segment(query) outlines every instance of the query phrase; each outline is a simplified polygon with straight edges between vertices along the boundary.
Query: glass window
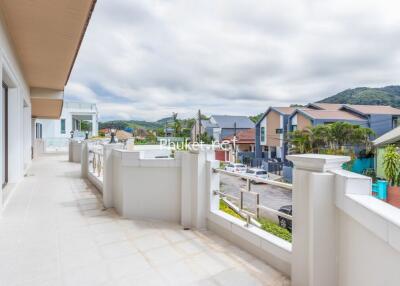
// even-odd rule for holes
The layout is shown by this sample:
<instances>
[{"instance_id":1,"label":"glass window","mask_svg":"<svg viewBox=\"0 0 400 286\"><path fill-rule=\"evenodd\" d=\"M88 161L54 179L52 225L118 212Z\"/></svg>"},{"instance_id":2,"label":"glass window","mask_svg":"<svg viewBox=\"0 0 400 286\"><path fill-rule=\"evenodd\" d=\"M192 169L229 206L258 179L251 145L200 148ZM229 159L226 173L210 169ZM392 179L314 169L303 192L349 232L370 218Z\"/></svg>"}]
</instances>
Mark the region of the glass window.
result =
<instances>
[{"instance_id":1,"label":"glass window","mask_svg":"<svg viewBox=\"0 0 400 286\"><path fill-rule=\"evenodd\" d=\"M392 126L393 124L392 128L395 128L399 126L400 122L399 117L393 117L393 121Z\"/></svg>"},{"instance_id":2,"label":"glass window","mask_svg":"<svg viewBox=\"0 0 400 286\"><path fill-rule=\"evenodd\" d=\"M36 138L38 139L42 139L42 124L40 123L36 123Z\"/></svg>"},{"instance_id":3,"label":"glass window","mask_svg":"<svg viewBox=\"0 0 400 286\"><path fill-rule=\"evenodd\" d=\"M296 131L297 129L297 125L292 125L292 131Z\"/></svg>"},{"instance_id":4,"label":"glass window","mask_svg":"<svg viewBox=\"0 0 400 286\"><path fill-rule=\"evenodd\" d=\"M261 127L261 141L265 142L266 141L265 138L265 127Z\"/></svg>"},{"instance_id":5,"label":"glass window","mask_svg":"<svg viewBox=\"0 0 400 286\"><path fill-rule=\"evenodd\" d=\"M61 119L61 134L66 134L65 121L65 119Z\"/></svg>"}]
</instances>

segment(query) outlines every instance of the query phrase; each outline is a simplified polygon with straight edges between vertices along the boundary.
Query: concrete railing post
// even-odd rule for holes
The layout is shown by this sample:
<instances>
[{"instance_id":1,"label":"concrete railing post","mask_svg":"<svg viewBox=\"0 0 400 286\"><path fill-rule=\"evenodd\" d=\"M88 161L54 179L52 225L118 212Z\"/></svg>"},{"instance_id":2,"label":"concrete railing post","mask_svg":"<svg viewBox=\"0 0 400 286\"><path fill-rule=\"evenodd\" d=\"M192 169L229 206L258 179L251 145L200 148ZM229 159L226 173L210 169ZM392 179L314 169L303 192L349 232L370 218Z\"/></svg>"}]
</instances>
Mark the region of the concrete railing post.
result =
<instances>
[{"instance_id":1,"label":"concrete railing post","mask_svg":"<svg viewBox=\"0 0 400 286\"><path fill-rule=\"evenodd\" d=\"M81 176L82 178L86 178L88 177L89 157L88 150L89 150L87 141L83 141L85 142L82 142L81 155Z\"/></svg>"},{"instance_id":2,"label":"concrete railing post","mask_svg":"<svg viewBox=\"0 0 400 286\"><path fill-rule=\"evenodd\" d=\"M106 208L114 207L113 206L113 167L112 150L115 149L120 149L124 148L122 143L117 143L115 144L106 144L104 145L103 154L103 203Z\"/></svg>"},{"instance_id":3,"label":"concrete railing post","mask_svg":"<svg viewBox=\"0 0 400 286\"><path fill-rule=\"evenodd\" d=\"M350 157L344 156L321 155L313 154L304 154L302 155L290 155L286 157L294 163L293 178L293 227L292 258L291 277L293 286L337 286L337 276L338 272L337 261L337 229L335 199L335 175L328 171L342 169L342 164L350 160Z\"/></svg>"},{"instance_id":4,"label":"concrete railing post","mask_svg":"<svg viewBox=\"0 0 400 286\"><path fill-rule=\"evenodd\" d=\"M69 141L68 156L69 154L69 162L73 162L73 141L71 138Z\"/></svg>"},{"instance_id":5,"label":"concrete railing post","mask_svg":"<svg viewBox=\"0 0 400 286\"><path fill-rule=\"evenodd\" d=\"M214 211L219 210L219 203L220 199L219 195L214 195L214 191L220 189L220 174L218 173L214 173L213 169L219 168L220 161L214 160L212 161L208 161L207 164L207 176L208 174L207 183L207 187L209 196L208 201L209 202L207 208L208 212L210 210Z\"/></svg>"},{"instance_id":6,"label":"concrete railing post","mask_svg":"<svg viewBox=\"0 0 400 286\"><path fill-rule=\"evenodd\" d=\"M213 161L215 158L215 153L210 146L203 146L202 148L194 149L182 153L181 182L182 193L181 194L181 224L185 227L200 229L206 228L207 218L209 206L209 179L208 171L209 173L208 161Z\"/></svg>"}]
</instances>

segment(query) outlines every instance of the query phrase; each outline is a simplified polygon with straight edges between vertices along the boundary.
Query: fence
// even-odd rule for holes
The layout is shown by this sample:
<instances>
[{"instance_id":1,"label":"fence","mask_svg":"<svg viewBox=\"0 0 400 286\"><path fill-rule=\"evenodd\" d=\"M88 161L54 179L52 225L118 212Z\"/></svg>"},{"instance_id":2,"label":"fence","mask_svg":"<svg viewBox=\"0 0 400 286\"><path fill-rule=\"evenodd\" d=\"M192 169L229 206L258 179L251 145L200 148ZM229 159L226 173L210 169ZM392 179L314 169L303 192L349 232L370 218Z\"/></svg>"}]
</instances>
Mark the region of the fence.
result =
<instances>
[{"instance_id":1,"label":"fence","mask_svg":"<svg viewBox=\"0 0 400 286\"><path fill-rule=\"evenodd\" d=\"M246 180L246 188L240 188L240 196L238 197L226 193L219 190L213 190L214 195L219 195L221 199L229 198L239 203L236 211L243 217L246 218L246 224L247 228L250 224L260 227L260 225L257 221L260 217L260 212L261 210L277 215L291 221L292 220L292 216L288 214L265 206L260 203L260 193L251 191L251 182L263 183L281 187L287 189L292 189L292 185L271 180L250 176L245 174L232 172L220 169L213 168L213 172L218 173L224 174L241 178ZM256 198L255 199L254 212L244 208L244 195L250 195Z\"/></svg>"},{"instance_id":2,"label":"fence","mask_svg":"<svg viewBox=\"0 0 400 286\"><path fill-rule=\"evenodd\" d=\"M88 145L89 151L89 165L88 163L89 172L101 179L103 176L104 153L104 149L103 145L99 144Z\"/></svg>"}]
</instances>

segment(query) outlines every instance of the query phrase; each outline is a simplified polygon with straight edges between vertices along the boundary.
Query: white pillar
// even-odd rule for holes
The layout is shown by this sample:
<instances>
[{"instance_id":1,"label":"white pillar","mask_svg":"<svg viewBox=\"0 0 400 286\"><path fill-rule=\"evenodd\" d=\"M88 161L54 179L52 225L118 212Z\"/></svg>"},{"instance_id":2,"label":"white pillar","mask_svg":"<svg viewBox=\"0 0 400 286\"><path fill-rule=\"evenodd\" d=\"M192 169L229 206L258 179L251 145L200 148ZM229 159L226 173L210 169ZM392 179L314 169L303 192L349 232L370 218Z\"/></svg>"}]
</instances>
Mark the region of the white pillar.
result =
<instances>
[{"instance_id":1,"label":"white pillar","mask_svg":"<svg viewBox=\"0 0 400 286\"><path fill-rule=\"evenodd\" d=\"M113 165L112 150L115 149L123 149L123 144L121 143L116 143L114 144L106 144L104 145L103 154L103 203L106 208L114 207L113 206L113 198L112 194L113 194L112 188L113 184Z\"/></svg>"},{"instance_id":2,"label":"white pillar","mask_svg":"<svg viewBox=\"0 0 400 286\"><path fill-rule=\"evenodd\" d=\"M337 266L337 238L335 195L334 193L335 187L334 175L328 171L341 169L342 164L350 160L350 157L344 156L319 155L313 154L304 154L302 155L290 155L286 157L294 163L293 184L293 232L291 278L293 286L337 286L338 267Z\"/></svg>"},{"instance_id":3,"label":"white pillar","mask_svg":"<svg viewBox=\"0 0 400 286\"><path fill-rule=\"evenodd\" d=\"M97 114L93 114L92 117L92 136L98 136L98 127Z\"/></svg>"},{"instance_id":4,"label":"white pillar","mask_svg":"<svg viewBox=\"0 0 400 286\"><path fill-rule=\"evenodd\" d=\"M68 156L69 154L69 162L73 162L73 140L71 139L69 139Z\"/></svg>"},{"instance_id":5,"label":"white pillar","mask_svg":"<svg viewBox=\"0 0 400 286\"><path fill-rule=\"evenodd\" d=\"M17 88L9 88L8 91L8 159L8 177L9 183L16 183L23 178L23 112L23 104L22 95Z\"/></svg>"},{"instance_id":6,"label":"white pillar","mask_svg":"<svg viewBox=\"0 0 400 286\"><path fill-rule=\"evenodd\" d=\"M83 141L82 143L81 156L81 177L83 178L87 178L88 174L89 160L88 146L88 142L87 141Z\"/></svg>"},{"instance_id":7,"label":"white pillar","mask_svg":"<svg viewBox=\"0 0 400 286\"><path fill-rule=\"evenodd\" d=\"M200 229L206 229L207 217L209 206L209 190L210 186L209 179L209 170L208 161L215 161L215 151L211 149L211 146L204 146L198 150L191 150L188 152L181 152L182 159L181 178L181 224L185 227Z\"/></svg>"}]
</instances>

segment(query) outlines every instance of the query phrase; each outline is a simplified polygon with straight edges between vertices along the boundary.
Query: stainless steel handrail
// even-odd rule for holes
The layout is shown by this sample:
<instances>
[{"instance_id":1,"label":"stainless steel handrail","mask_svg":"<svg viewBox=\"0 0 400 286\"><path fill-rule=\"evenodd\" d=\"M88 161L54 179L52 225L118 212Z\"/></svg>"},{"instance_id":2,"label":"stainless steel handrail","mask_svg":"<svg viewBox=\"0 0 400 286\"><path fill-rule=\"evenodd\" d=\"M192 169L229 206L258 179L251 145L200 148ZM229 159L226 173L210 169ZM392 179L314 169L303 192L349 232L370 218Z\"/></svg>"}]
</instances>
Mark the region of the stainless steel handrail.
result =
<instances>
[{"instance_id":1,"label":"stainless steel handrail","mask_svg":"<svg viewBox=\"0 0 400 286\"><path fill-rule=\"evenodd\" d=\"M246 226L249 226L251 224L258 226L258 225L252 222L252 218L260 219L260 210L266 211L287 219L292 220L293 218L292 216L285 213L265 206L260 203L260 194L251 190L251 182L253 181L272 185L281 187L292 190L292 185L288 184L265 179L258 178L243 174L239 173L232 172L220 169L215 168L212 170L216 173L220 173L228 175L242 178L246 179L246 188L240 188L240 197L235 196L218 190L214 190L212 194L217 195L221 198L229 198L235 200L239 203L238 210L239 214L246 218ZM245 209L244 208L244 194L250 194L256 197L255 214Z\"/></svg>"},{"instance_id":2,"label":"stainless steel handrail","mask_svg":"<svg viewBox=\"0 0 400 286\"><path fill-rule=\"evenodd\" d=\"M284 188L287 189L292 190L293 188L292 184L285 183L272 180L268 179L264 179L241 173L232 172L221 169L213 168L213 171L217 173L220 173L238 177L246 179L250 179L252 181L256 182L263 183Z\"/></svg>"}]
</instances>

